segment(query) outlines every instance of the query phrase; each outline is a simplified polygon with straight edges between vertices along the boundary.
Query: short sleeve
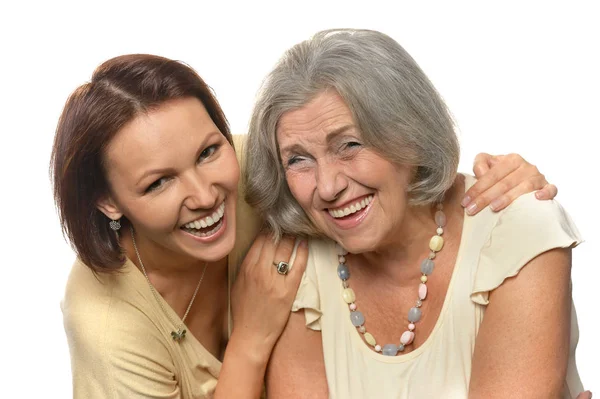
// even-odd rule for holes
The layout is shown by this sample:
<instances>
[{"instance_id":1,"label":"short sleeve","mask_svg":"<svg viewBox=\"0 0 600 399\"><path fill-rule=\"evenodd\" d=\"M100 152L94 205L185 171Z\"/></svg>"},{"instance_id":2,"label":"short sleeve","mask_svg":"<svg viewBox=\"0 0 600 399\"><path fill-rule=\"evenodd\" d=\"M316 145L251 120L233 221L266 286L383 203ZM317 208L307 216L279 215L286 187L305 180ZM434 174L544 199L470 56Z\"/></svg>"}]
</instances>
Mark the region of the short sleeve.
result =
<instances>
[{"instance_id":1,"label":"short sleeve","mask_svg":"<svg viewBox=\"0 0 600 399\"><path fill-rule=\"evenodd\" d=\"M522 267L537 256L552 249L574 247L583 241L575 225L568 214L559 203L553 200L540 201L535 198L534 193L530 193L519 198L499 215L498 219L489 236L488 240L481 250L470 299L477 304L488 305L489 292L500 286L505 280L518 274Z\"/></svg>"},{"instance_id":2,"label":"short sleeve","mask_svg":"<svg viewBox=\"0 0 600 399\"><path fill-rule=\"evenodd\" d=\"M321 331L320 320L322 313L316 273L316 255L320 252L316 245L310 245L316 243L312 239L309 246L309 257L307 266L298 289L296 297L292 307L292 311L296 312L300 310L304 310L306 323L306 327L316 331Z\"/></svg>"}]
</instances>

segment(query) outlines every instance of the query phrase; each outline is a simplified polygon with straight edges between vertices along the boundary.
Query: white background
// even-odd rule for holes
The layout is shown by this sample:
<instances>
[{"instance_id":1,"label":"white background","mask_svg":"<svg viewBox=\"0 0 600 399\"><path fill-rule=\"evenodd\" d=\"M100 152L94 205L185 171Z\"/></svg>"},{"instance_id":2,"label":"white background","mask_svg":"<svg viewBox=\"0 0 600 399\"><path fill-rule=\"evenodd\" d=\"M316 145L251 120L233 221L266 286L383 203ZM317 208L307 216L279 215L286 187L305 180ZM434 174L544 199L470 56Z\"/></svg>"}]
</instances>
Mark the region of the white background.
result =
<instances>
[{"instance_id":1,"label":"white background","mask_svg":"<svg viewBox=\"0 0 600 399\"><path fill-rule=\"evenodd\" d=\"M442 94L458 121L462 146L461 171L470 171L472 159L479 150L498 154L516 151L538 166L560 190L558 198L572 216L587 242L574 250L573 285L581 332L577 359L585 386L600 395L598 302L600 222L598 200L598 142L600 107L599 14L592 2L508 1L497 2L331 1L228 2L131 1L73 2L51 1L0 5L0 130L1 200L0 349L0 397L71 397L70 366L59 306L73 254L61 235L53 204L47 169L56 121L67 97L74 88L89 79L94 68L108 58L124 53L148 52L182 60L194 67L213 87L235 133L245 133L253 100L261 80L285 49L320 29L339 27L359 27L380 30L394 37L414 56Z\"/></svg>"}]
</instances>

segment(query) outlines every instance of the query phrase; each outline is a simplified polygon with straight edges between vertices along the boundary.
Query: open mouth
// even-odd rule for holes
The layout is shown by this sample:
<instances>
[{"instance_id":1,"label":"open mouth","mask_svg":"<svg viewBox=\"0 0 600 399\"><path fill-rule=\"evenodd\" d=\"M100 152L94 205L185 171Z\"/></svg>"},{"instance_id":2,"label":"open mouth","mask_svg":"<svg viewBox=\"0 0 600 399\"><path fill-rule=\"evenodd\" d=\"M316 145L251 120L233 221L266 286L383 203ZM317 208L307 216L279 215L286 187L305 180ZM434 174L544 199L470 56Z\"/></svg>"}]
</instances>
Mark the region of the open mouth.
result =
<instances>
[{"instance_id":1,"label":"open mouth","mask_svg":"<svg viewBox=\"0 0 600 399\"><path fill-rule=\"evenodd\" d=\"M328 209L328 213L335 219L340 219L349 218L356 213L366 208L371 203L373 199L373 195L369 195L361 200L354 203L348 206L341 208L332 209Z\"/></svg>"},{"instance_id":2,"label":"open mouth","mask_svg":"<svg viewBox=\"0 0 600 399\"><path fill-rule=\"evenodd\" d=\"M214 234L220 229L223 224L223 220L225 204L224 201L217 209L214 213L210 215L186 224L180 228L184 231L198 237L206 237L210 236Z\"/></svg>"}]
</instances>

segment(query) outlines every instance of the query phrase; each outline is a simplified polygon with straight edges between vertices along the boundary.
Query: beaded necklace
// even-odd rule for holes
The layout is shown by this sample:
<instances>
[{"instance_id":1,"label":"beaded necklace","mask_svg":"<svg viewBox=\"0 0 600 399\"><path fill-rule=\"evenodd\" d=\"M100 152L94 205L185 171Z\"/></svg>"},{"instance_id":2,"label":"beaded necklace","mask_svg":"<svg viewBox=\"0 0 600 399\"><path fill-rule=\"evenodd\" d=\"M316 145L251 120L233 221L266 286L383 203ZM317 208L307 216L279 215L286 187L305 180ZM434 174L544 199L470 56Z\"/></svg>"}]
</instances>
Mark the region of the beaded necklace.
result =
<instances>
[{"instance_id":1,"label":"beaded necklace","mask_svg":"<svg viewBox=\"0 0 600 399\"><path fill-rule=\"evenodd\" d=\"M441 202L437 207L434 217L435 222L437 226L436 233L430 240L429 245L430 253L428 257L422 261L420 268L422 274L418 290L418 299L413 307L408 311L408 319L409 323L406 331L402 333L399 345L393 344L385 344L383 347L377 343L373 335L367 332L365 325L365 318L362 312L358 310L355 302L356 298L354 291L349 286L348 281L350 277L349 267L345 264L348 251L336 244L339 264L337 270L338 276L342 282L343 289L342 294L343 300L348 304L350 312L350 318L352 323L362 335L363 339L374 351L387 356L396 356L399 352L403 352L406 346L410 345L414 341L416 324L421 318L422 313L420 309L428 293L427 281L429 275L433 272L436 253L440 251L444 245L444 241L442 237L447 220L446 215L444 214Z\"/></svg>"}]
</instances>

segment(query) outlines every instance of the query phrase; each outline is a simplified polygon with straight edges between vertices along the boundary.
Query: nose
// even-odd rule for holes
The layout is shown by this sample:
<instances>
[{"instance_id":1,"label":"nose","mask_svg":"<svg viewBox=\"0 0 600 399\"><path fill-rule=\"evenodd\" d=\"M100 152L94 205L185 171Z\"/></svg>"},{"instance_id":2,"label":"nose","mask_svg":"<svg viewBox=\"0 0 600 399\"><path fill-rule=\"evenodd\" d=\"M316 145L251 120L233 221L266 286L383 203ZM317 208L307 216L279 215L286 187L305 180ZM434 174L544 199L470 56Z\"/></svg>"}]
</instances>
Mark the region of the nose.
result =
<instances>
[{"instance_id":1,"label":"nose","mask_svg":"<svg viewBox=\"0 0 600 399\"><path fill-rule=\"evenodd\" d=\"M218 192L216 187L210 179L198 173L191 173L183 177L184 197L183 205L190 210L207 209L213 208L218 200Z\"/></svg>"},{"instance_id":2,"label":"nose","mask_svg":"<svg viewBox=\"0 0 600 399\"><path fill-rule=\"evenodd\" d=\"M317 192L321 200L331 202L338 198L348 186L348 182L347 178L343 172L342 167L339 163L327 161L318 163L316 176Z\"/></svg>"}]
</instances>

